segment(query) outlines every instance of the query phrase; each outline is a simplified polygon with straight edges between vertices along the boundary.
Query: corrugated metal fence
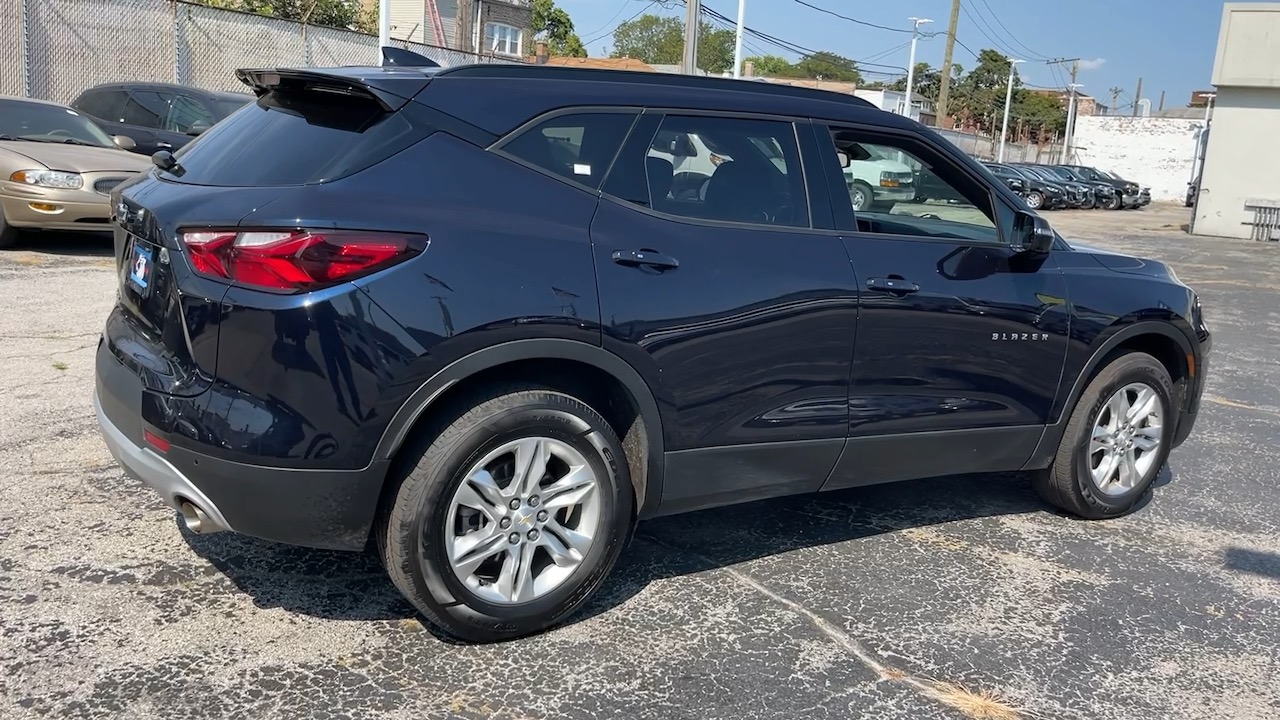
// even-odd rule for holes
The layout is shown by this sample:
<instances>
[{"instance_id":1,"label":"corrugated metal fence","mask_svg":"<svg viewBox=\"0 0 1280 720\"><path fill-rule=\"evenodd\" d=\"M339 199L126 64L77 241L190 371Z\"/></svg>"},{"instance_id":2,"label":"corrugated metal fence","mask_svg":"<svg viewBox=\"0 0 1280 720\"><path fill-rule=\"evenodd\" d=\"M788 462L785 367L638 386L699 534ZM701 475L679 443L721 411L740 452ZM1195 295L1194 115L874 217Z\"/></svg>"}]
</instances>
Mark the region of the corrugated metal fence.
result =
<instances>
[{"instance_id":1,"label":"corrugated metal fence","mask_svg":"<svg viewBox=\"0 0 1280 720\"><path fill-rule=\"evenodd\" d=\"M379 60L377 37L365 34L207 7L174 0L0 0L0 94L69 102L86 88L106 82L170 82L213 90L244 91L233 72L242 67L375 65ZM511 62L433 46L396 41L400 45L446 65L481 62Z\"/></svg>"}]
</instances>

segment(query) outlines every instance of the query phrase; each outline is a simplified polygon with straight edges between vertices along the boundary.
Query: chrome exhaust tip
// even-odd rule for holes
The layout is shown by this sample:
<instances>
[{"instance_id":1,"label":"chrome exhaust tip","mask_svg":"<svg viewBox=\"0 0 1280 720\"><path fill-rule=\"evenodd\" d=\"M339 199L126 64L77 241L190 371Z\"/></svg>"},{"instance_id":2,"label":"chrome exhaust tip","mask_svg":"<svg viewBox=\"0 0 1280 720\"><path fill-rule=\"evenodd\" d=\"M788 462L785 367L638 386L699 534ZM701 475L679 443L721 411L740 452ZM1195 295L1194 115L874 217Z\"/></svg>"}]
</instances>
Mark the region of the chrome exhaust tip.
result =
<instances>
[{"instance_id":1,"label":"chrome exhaust tip","mask_svg":"<svg viewBox=\"0 0 1280 720\"><path fill-rule=\"evenodd\" d=\"M219 526L201 509L189 501L183 500L180 504L180 511L186 528L196 534L210 534L226 530Z\"/></svg>"}]
</instances>

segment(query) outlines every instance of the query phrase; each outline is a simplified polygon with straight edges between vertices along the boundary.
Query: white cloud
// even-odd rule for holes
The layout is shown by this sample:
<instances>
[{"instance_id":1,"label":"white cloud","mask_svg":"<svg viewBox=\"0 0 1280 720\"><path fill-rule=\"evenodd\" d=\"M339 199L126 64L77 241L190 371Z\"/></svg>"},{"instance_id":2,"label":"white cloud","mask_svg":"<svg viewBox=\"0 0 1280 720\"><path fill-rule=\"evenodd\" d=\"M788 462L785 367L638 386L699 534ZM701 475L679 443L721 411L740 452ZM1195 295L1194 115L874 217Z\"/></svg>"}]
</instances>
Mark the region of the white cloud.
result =
<instances>
[{"instance_id":1,"label":"white cloud","mask_svg":"<svg viewBox=\"0 0 1280 720\"><path fill-rule=\"evenodd\" d=\"M1079 61L1079 70L1091 71L1100 69L1106 61L1102 58L1096 58L1094 59L1084 59Z\"/></svg>"}]
</instances>

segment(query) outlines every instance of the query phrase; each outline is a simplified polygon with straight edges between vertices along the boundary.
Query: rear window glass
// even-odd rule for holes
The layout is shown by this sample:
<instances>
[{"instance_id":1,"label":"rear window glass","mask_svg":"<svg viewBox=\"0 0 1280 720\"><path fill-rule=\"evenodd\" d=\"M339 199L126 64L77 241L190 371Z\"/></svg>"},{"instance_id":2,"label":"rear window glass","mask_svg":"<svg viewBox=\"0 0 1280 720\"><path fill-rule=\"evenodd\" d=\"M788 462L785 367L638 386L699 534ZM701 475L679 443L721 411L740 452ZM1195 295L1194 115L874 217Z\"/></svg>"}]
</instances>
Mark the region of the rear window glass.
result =
<instances>
[{"instance_id":1,"label":"rear window glass","mask_svg":"<svg viewBox=\"0 0 1280 720\"><path fill-rule=\"evenodd\" d=\"M432 128L414 112L412 102L396 113L387 113L372 99L330 92L310 91L270 92L236 112L175 154L184 171L180 177L166 174L164 178L188 184L235 187L281 186L311 184L337 179L365 169L401 151L429 134Z\"/></svg>"}]
</instances>

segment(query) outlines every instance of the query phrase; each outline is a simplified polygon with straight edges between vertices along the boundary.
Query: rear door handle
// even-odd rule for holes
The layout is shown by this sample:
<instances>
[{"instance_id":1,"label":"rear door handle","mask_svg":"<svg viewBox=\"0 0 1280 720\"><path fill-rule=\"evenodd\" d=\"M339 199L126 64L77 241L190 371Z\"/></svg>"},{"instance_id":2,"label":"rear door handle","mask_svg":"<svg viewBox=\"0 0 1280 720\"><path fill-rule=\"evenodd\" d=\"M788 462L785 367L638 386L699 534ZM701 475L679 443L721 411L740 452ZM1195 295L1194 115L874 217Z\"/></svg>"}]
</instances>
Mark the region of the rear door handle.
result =
<instances>
[{"instance_id":1,"label":"rear door handle","mask_svg":"<svg viewBox=\"0 0 1280 720\"><path fill-rule=\"evenodd\" d=\"M899 277L877 277L867 279L867 285L868 289L893 293L902 294L914 293L919 291L919 285Z\"/></svg>"},{"instance_id":2,"label":"rear door handle","mask_svg":"<svg viewBox=\"0 0 1280 720\"><path fill-rule=\"evenodd\" d=\"M612 252L612 260L621 265L634 267L645 266L661 269L673 269L679 266L679 261L670 256L647 249L639 250L620 250Z\"/></svg>"}]
</instances>

